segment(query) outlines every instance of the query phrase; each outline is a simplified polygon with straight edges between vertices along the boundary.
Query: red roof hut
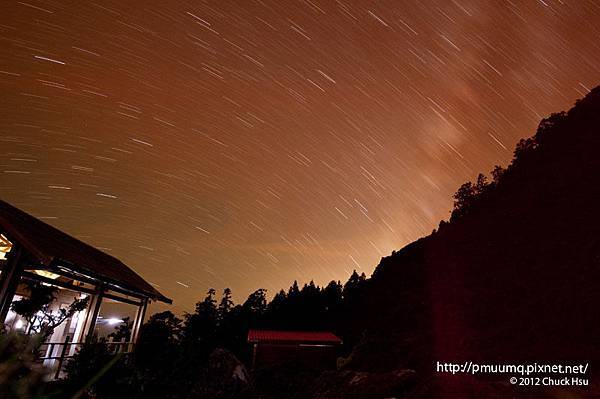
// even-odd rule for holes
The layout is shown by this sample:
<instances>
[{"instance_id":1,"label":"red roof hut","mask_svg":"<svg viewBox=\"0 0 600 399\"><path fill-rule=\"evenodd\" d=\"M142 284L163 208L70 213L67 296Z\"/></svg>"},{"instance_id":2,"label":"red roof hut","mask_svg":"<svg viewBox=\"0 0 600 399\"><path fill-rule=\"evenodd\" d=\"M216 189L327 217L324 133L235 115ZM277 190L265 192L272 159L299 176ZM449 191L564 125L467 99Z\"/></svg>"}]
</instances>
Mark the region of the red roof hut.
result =
<instances>
[{"instance_id":1,"label":"red roof hut","mask_svg":"<svg viewBox=\"0 0 600 399\"><path fill-rule=\"evenodd\" d=\"M342 344L342 340L331 332L323 331L286 331L264 330L250 330L248 334L248 342L253 345L253 367L257 368L275 366L285 363L297 363L309 367L322 369L335 368L338 347Z\"/></svg>"}]
</instances>

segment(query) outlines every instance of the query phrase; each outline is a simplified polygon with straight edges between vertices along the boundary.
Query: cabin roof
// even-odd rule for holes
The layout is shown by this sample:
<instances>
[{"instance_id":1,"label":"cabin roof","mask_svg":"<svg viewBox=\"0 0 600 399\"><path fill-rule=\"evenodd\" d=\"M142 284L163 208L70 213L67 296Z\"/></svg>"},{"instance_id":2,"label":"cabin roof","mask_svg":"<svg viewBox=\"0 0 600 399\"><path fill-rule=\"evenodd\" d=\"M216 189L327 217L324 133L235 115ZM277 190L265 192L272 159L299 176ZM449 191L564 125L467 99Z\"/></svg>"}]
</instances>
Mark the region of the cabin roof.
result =
<instances>
[{"instance_id":1,"label":"cabin roof","mask_svg":"<svg viewBox=\"0 0 600 399\"><path fill-rule=\"evenodd\" d=\"M325 331L290 331L268 330L250 330L248 334L248 342L252 343L269 342L275 343L292 342L328 343L342 344L342 340L331 332Z\"/></svg>"},{"instance_id":2,"label":"cabin roof","mask_svg":"<svg viewBox=\"0 0 600 399\"><path fill-rule=\"evenodd\" d=\"M61 231L17 208L5 202L0 199L0 229L8 235L10 240L15 240L33 257L44 266L50 268L60 266L103 282L123 288L141 296L171 304L172 300L164 296L150 284L118 259L99 250Z\"/></svg>"}]
</instances>

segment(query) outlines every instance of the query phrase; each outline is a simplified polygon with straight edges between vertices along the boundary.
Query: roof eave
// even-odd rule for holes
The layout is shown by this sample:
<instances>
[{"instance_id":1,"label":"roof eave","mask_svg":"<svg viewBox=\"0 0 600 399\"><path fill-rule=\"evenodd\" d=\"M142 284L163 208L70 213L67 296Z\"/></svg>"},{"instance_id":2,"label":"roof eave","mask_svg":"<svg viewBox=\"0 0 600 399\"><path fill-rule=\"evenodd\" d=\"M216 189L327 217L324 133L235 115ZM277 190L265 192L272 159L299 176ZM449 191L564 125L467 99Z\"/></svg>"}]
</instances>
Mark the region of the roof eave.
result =
<instances>
[{"instance_id":1,"label":"roof eave","mask_svg":"<svg viewBox=\"0 0 600 399\"><path fill-rule=\"evenodd\" d=\"M68 268L71 273L75 276L80 275L102 282L107 283L117 288L121 288L121 291L125 290L130 292L134 295L147 298L169 304L170 305L174 302L169 298L161 294L158 290L154 289L154 292L144 291L115 280L105 277L94 271L82 266L77 267L69 262L61 259L53 259L48 266L59 271L64 268ZM85 270L85 274L74 269L80 269Z\"/></svg>"}]
</instances>

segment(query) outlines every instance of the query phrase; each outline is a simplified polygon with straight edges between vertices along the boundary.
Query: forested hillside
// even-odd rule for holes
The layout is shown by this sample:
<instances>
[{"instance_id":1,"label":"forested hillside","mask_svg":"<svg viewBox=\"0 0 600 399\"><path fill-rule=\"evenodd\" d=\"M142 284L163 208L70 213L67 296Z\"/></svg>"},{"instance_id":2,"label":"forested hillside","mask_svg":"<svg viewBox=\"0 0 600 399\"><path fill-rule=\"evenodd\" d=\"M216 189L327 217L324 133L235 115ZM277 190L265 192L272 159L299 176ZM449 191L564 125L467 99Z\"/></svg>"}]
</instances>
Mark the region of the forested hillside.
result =
<instances>
[{"instance_id":1,"label":"forested hillside","mask_svg":"<svg viewBox=\"0 0 600 399\"><path fill-rule=\"evenodd\" d=\"M355 320L355 338L359 341L348 367L369 370L381 370L408 367L431 373L434 360L516 360L533 361L543 359L600 360L600 323L597 314L600 303L600 158L600 88L596 88L569 111L552 115L541 122L535 135L518 143L512 163L505 169L496 167L488 178L481 174L475 183L466 183L455 193L455 207L449 222L442 221L436 231L382 260L365 288L360 306L355 313L366 319ZM366 333L359 335L360 326L364 326Z\"/></svg>"}]
</instances>

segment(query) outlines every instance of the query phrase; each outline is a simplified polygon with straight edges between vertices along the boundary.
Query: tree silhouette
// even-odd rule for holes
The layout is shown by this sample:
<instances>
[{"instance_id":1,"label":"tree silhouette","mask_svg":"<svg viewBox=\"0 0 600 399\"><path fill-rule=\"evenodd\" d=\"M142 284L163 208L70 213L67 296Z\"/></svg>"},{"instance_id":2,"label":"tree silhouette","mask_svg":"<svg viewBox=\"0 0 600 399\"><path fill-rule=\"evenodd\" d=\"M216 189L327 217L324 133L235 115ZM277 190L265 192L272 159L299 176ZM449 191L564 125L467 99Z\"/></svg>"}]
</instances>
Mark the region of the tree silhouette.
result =
<instances>
[{"instance_id":1,"label":"tree silhouette","mask_svg":"<svg viewBox=\"0 0 600 399\"><path fill-rule=\"evenodd\" d=\"M345 299L350 300L357 295L360 291L360 289L366 280L366 276L363 271L360 275L354 270L349 279L345 284L343 288L343 295Z\"/></svg>"},{"instance_id":2,"label":"tree silhouette","mask_svg":"<svg viewBox=\"0 0 600 399\"><path fill-rule=\"evenodd\" d=\"M287 302L287 296L284 290L282 289L276 294L268 305L268 311L272 314L280 312L283 310Z\"/></svg>"},{"instance_id":3,"label":"tree silhouette","mask_svg":"<svg viewBox=\"0 0 600 399\"><path fill-rule=\"evenodd\" d=\"M485 175L480 173L477 178L476 183L474 188L476 195L480 195L484 194L489 187L489 184Z\"/></svg>"},{"instance_id":4,"label":"tree silhouette","mask_svg":"<svg viewBox=\"0 0 600 399\"><path fill-rule=\"evenodd\" d=\"M149 319L142 327L140 331L140 336L136 345L135 356L136 362L143 367L157 367L163 362L173 361L178 352L178 347L181 340L183 325L183 321L175 316L171 311L165 311L152 315Z\"/></svg>"},{"instance_id":5,"label":"tree silhouette","mask_svg":"<svg viewBox=\"0 0 600 399\"><path fill-rule=\"evenodd\" d=\"M124 317L122 322L116 325L113 332L108 335L108 337L113 339L114 342L129 342L133 325L133 321L128 317Z\"/></svg>"},{"instance_id":6,"label":"tree silhouette","mask_svg":"<svg viewBox=\"0 0 600 399\"><path fill-rule=\"evenodd\" d=\"M86 309L89 299L88 297L83 299L75 298L71 304L66 308L60 308L54 312L51 307L56 298L58 288L36 282L27 281L26 286L29 296L13 302L10 309L26 319L28 323L28 333L42 334L46 337L51 336L55 328L71 317L76 313Z\"/></svg>"},{"instance_id":7,"label":"tree silhouette","mask_svg":"<svg viewBox=\"0 0 600 399\"><path fill-rule=\"evenodd\" d=\"M297 281L295 279L291 287L289 288L288 293L288 298L293 299L299 297L300 292Z\"/></svg>"},{"instance_id":8,"label":"tree silhouette","mask_svg":"<svg viewBox=\"0 0 600 399\"><path fill-rule=\"evenodd\" d=\"M467 214L474 201L476 195L476 191L474 185L470 181L461 185L457 191L453 196L454 200L454 207L451 218L451 221L461 217Z\"/></svg>"},{"instance_id":9,"label":"tree silhouette","mask_svg":"<svg viewBox=\"0 0 600 399\"><path fill-rule=\"evenodd\" d=\"M218 312L215 297L216 291L211 288L207 293L207 295L204 300L197 303L195 309L194 313L185 315L185 323L183 333L187 340L196 342L200 341L209 342L214 340L218 321Z\"/></svg>"},{"instance_id":10,"label":"tree silhouette","mask_svg":"<svg viewBox=\"0 0 600 399\"><path fill-rule=\"evenodd\" d=\"M262 288L255 291L249 295L248 299L244 302L243 307L248 311L254 316L256 317L261 315L265 312L267 308L267 304L266 295L267 290Z\"/></svg>"},{"instance_id":11,"label":"tree silhouette","mask_svg":"<svg viewBox=\"0 0 600 399\"><path fill-rule=\"evenodd\" d=\"M323 298L325 310L333 312L337 310L342 303L343 297L343 288L340 281L331 281L322 291Z\"/></svg>"},{"instance_id":12,"label":"tree silhouette","mask_svg":"<svg viewBox=\"0 0 600 399\"><path fill-rule=\"evenodd\" d=\"M223 295L218 307L219 320L220 319L221 320L225 319L227 315L231 310L233 308L232 293L231 289L229 288L225 288L223 292Z\"/></svg>"},{"instance_id":13,"label":"tree silhouette","mask_svg":"<svg viewBox=\"0 0 600 399\"><path fill-rule=\"evenodd\" d=\"M497 164L491 172L492 180L494 185L497 185L500 181L506 170Z\"/></svg>"}]
</instances>

